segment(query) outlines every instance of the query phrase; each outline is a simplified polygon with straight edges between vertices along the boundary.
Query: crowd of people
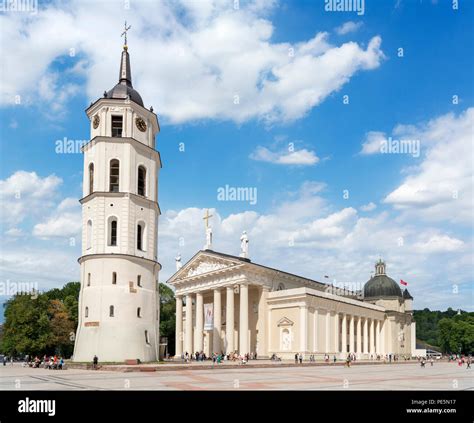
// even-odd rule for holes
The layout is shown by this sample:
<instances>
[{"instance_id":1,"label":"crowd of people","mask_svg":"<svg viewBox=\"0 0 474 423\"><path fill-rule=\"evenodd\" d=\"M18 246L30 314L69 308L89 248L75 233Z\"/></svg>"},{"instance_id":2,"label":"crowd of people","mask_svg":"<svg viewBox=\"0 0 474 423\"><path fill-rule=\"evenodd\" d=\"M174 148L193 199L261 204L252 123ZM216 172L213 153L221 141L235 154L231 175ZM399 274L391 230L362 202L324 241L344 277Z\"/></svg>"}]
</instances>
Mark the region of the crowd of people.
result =
<instances>
[{"instance_id":1,"label":"crowd of people","mask_svg":"<svg viewBox=\"0 0 474 423\"><path fill-rule=\"evenodd\" d=\"M213 353L209 358L203 351L197 352L190 354L186 352L181 355L181 360L187 363L194 361L198 362L202 362L208 360L213 362L219 364L225 361L239 362L241 364L246 364L250 360L257 360L257 353L238 354L237 351L226 354L224 352L218 353Z\"/></svg>"},{"instance_id":2,"label":"crowd of people","mask_svg":"<svg viewBox=\"0 0 474 423\"><path fill-rule=\"evenodd\" d=\"M53 370L61 370L65 369L65 365L63 357L57 355L51 356L44 355L42 359L37 356L33 358L27 355L23 364L24 367L39 368L43 368Z\"/></svg>"}]
</instances>

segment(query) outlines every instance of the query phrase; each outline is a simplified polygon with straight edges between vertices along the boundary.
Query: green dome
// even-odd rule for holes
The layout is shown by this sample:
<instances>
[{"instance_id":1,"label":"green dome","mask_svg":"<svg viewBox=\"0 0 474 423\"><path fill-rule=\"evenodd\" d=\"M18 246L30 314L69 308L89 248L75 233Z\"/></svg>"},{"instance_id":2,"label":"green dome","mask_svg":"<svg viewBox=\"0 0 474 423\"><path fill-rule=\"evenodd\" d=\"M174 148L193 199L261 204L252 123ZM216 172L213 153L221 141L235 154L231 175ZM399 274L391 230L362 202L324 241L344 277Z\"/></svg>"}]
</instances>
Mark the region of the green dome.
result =
<instances>
[{"instance_id":1,"label":"green dome","mask_svg":"<svg viewBox=\"0 0 474 423\"><path fill-rule=\"evenodd\" d=\"M402 297L402 293L400 288L396 282L391 278L386 275L376 275L367 282L364 287L364 298L394 297Z\"/></svg>"},{"instance_id":2,"label":"green dome","mask_svg":"<svg viewBox=\"0 0 474 423\"><path fill-rule=\"evenodd\" d=\"M365 284L363 290L365 299L385 297L403 297L402 292L398 284L391 278L386 275L385 267L385 263L380 259L375 265L376 271L375 275Z\"/></svg>"}]
</instances>

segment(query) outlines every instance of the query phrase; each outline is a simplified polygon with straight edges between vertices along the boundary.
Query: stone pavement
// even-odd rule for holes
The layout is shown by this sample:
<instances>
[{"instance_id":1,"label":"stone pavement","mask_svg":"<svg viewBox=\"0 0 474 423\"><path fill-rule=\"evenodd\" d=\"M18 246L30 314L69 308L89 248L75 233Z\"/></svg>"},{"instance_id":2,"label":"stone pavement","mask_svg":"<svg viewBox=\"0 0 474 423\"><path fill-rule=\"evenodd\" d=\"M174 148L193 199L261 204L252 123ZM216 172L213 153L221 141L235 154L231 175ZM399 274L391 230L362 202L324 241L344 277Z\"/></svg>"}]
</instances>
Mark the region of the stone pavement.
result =
<instances>
[{"instance_id":1,"label":"stone pavement","mask_svg":"<svg viewBox=\"0 0 474 423\"><path fill-rule=\"evenodd\" d=\"M147 371L126 373L113 371L71 369L59 371L25 368L18 364L11 366L0 366L0 390L172 390L441 390L445 391L474 389L474 377L472 371L463 367L458 367L456 363L439 362L422 369L418 363L405 363L386 365L371 364L357 365L347 368L342 366L324 365L299 366L299 365L258 367L250 365L237 368L224 365L213 369L197 368L192 371L181 366L165 371Z\"/></svg>"}]
</instances>

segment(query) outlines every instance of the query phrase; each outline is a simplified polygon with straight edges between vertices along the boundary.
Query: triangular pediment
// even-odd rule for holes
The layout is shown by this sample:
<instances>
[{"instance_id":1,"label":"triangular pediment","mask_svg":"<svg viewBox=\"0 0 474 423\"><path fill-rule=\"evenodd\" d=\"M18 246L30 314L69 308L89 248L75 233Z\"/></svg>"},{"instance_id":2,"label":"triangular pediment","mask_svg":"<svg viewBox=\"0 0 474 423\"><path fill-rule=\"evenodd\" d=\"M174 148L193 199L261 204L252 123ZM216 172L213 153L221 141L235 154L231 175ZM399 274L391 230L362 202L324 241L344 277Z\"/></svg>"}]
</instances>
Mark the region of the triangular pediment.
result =
<instances>
[{"instance_id":1,"label":"triangular pediment","mask_svg":"<svg viewBox=\"0 0 474 423\"><path fill-rule=\"evenodd\" d=\"M232 258L222 257L217 253L205 251L200 251L169 279L168 283L172 285L176 282L217 272L243 265L245 263L236 258Z\"/></svg>"},{"instance_id":2,"label":"triangular pediment","mask_svg":"<svg viewBox=\"0 0 474 423\"><path fill-rule=\"evenodd\" d=\"M277 324L278 327L283 326L290 326L294 325L294 322L287 318L288 317L284 317L280 319Z\"/></svg>"}]
</instances>

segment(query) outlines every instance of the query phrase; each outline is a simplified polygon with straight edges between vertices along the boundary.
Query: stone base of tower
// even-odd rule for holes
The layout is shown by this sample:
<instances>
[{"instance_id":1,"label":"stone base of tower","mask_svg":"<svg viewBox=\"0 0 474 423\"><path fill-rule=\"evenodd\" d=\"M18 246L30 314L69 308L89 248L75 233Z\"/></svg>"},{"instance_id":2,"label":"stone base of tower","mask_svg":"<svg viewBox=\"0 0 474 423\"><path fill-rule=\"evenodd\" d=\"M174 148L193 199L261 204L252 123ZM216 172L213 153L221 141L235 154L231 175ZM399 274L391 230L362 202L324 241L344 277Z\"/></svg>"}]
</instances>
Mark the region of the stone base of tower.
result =
<instances>
[{"instance_id":1,"label":"stone base of tower","mask_svg":"<svg viewBox=\"0 0 474 423\"><path fill-rule=\"evenodd\" d=\"M80 362L91 362L96 354L100 362L123 362L130 359L138 359L142 362L158 361L159 355L159 295L157 282L160 263L134 256L121 254L92 254L81 257L81 290L79 300L79 315L73 361Z\"/></svg>"},{"instance_id":2,"label":"stone base of tower","mask_svg":"<svg viewBox=\"0 0 474 423\"><path fill-rule=\"evenodd\" d=\"M99 362L124 362L129 359L137 359L143 362L157 361L159 352L159 339L157 339L156 333L148 333L148 343L144 342L145 327L137 327L132 329L128 329L115 324L102 324L101 327L82 327L75 346L75 352L73 357L73 361L78 362L92 362L94 355L97 355Z\"/></svg>"}]
</instances>

